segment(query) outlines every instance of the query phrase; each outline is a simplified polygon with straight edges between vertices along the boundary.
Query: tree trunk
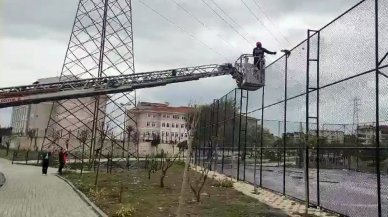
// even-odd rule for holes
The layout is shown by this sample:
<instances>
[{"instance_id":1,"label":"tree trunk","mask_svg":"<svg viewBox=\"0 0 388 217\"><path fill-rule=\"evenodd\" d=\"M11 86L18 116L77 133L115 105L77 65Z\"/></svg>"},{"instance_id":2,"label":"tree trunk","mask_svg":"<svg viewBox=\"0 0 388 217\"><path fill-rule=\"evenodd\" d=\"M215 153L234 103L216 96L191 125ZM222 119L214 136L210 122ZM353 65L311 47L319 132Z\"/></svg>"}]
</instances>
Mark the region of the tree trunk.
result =
<instances>
[{"instance_id":1,"label":"tree trunk","mask_svg":"<svg viewBox=\"0 0 388 217\"><path fill-rule=\"evenodd\" d=\"M82 143L82 147L81 162L81 170L80 174L82 175L83 174L84 162L84 156L85 146L85 142Z\"/></svg>"},{"instance_id":2,"label":"tree trunk","mask_svg":"<svg viewBox=\"0 0 388 217\"><path fill-rule=\"evenodd\" d=\"M162 171L162 175L160 181L160 187L163 188L164 188L164 178L166 174L166 173Z\"/></svg>"},{"instance_id":3,"label":"tree trunk","mask_svg":"<svg viewBox=\"0 0 388 217\"><path fill-rule=\"evenodd\" d=\"M6 156L8 156L9 155L9 151L10 143L8 142L6 142Z\"/></svg>"},{"instance_id":4,"label":"tree trunk","mask_svg":"<svg viewBox=\"0 0 388 217\"><path fill-rule=\"evenodd\" d=\"M196 197L196 201L199 202L200 202L200 191L198 191Z\"/></svg>"}]
</instances>

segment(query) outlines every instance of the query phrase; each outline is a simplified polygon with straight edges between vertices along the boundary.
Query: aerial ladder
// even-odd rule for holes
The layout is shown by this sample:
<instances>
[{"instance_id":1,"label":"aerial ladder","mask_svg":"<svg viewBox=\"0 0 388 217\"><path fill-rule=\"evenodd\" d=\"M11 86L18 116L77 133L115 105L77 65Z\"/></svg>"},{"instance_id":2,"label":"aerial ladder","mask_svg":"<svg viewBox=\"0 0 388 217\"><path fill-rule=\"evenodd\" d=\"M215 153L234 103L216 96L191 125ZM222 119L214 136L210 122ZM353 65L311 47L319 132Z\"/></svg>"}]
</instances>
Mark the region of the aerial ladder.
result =
<instances>
[{"instance_id":1,"label":"aerial ladder","mask_svg":"<svg viewBox=\"0 0 388 217\"><path fill-rule=\"evenodd\" d=\"M49 83L40 83L36 82L30 85L0 88L0 108L45 102L94 96L110 94L132 91L138 89L162 86L169 84L197 80L204 78L222 76L230 74L236 81L238 87L245 90L254 91L264 86L265 82L265 74L264 59L259 68L253 64L253 56L249 54L243 54L236 60L234 64L228 63L219 65L215 64L165 70L122 75L83 79L72 77L62 77L59 82Z\"/></svg>"}]
</instances>

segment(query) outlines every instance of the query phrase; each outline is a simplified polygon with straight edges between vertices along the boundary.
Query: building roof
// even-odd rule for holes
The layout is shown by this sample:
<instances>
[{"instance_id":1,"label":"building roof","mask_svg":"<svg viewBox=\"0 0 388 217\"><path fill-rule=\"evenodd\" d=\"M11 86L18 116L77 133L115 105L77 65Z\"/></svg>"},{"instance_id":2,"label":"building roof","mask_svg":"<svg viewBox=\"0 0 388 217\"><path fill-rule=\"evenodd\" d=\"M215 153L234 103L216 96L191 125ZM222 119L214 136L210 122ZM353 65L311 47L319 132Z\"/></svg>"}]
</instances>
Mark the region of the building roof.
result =
<instances>
[{"instance_id":1,"label":"building roof","mask_svg":"<svg viewBox=\"0 0 388 217\"><path fill-rule=\"evenodd\" d=\"M184 113L186 114L192 111L193 108L184 106L175 107L173 106L169 106L169 104L167 103L158 103L144 102L140 102L137 106L136 108L129 110L132 112L154 112L161 113L159 112L172 113Z\"/></svg>"}]
</instances>

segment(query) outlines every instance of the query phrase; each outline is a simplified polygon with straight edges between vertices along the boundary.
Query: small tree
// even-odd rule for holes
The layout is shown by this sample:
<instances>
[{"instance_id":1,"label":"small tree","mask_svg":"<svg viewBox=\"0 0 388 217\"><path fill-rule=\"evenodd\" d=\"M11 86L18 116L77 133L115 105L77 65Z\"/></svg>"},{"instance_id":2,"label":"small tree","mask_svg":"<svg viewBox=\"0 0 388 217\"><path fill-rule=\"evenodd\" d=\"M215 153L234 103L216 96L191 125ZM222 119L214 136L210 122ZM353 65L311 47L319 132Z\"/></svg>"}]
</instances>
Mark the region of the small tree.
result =
<instances>
[{"instance_id":1,"label":"small tree","mask_svg":"<svg viewBox=\"0 0 388 217\"><path fill-rule=\"evenodd\" d=\"M109 125L107 124L105 128L105 122L101 122L100 128L99 131L100 136L99 139L100 145L99 149L98 149L96 154L98 155L98 162L96 174L95 181L95 187L97 190L98 178L100 165L102 152L103 146L106 139L107 135L109 131Z\"/></svg>"},{"instance_id":2,"label":"small tree","mask_svg":"<svg viewBox=\"0 0 388 217\"><path fill-rule=\"evenodd\" d=\"M175 162L178 157L180 153L176 154L175 156L171 158L167 158L167 155L166 155L163 150L161 153L161 172L160 183L160 187L163 188L164 186L164 178L166 177L167 173L167 172Z\"/></svg>"},{"instance_id":3,"label":"small tree","mask_svg":"<svg viewBox=\"0 0 388 217\"><path fill-rule=\"evenodd\" d=\"M131 126L127 126L125 130L126 130L128 142L127 150L126 159L126 165L127 169L129 167L129 163L130 149L131 136L133 131L134 131L134 128ZM125 146L125 140L123 142ZM125 138L125 136L123 137Z\"/></svg>"},{"instance_id":4,"label":"small tree","mask_svg":"<svg viewBox=\"0 0 388 217\"><path fill-rule=\"evenodd\" d=\"M115 143L116 145L118 141L116 136L115 136L113 132L111 132L109 139L111 144L111 148L110 153L108 157L109 169L109 173L113 172L112 171L113 161L114 145ZM108 171L108 168L107 169Z\"/></svg>"},{"instance_id":5,"label":"small tree","mask_svg":"<svg viewBox=\"0 0 388 217\"><path fill-rule=\"evenodd\" d=\"M153 135L153 139L151 141L151 146L154 147L155 147L155 154L157 151L157 147L160 143L161 142L160 137L159 135Z\"/></svg>"},{"instance_id":6,"label":"small tree","mask_svg":"<svg viewBox=\"0 0 388 217\"><path fill-rule=\"evenodd\" d=\"M11 134L7 139L5 142L6 146L6 156L7 156L9 155L9 151L12 140L14 140L17 136L17 134Z\"/></svg>"},{"instance_id":7,"label":"small tree","mask_svg":"<svg viewBox=\"0 0 388 217\"><path fill-rule=\"evenodd\" d=\"M147 165L145 167L148 173L148 179L151 179L151 174L156 172L158 169L158 163L155 157L155 155L151 155L148 159L148 156L147 156L145 164Z\"/></svg>"},{"instance_id":8,"label":"small tree","mask_svg":"<svg viewBox=\"0 0 388 217\"><path fill-rule=\"evenodd\" d=\"M27 134L30 140L30 144L26 154L26 165L27 163L29 154L30 148L31 150L32 143L34 139L36 136L36 129L29 129L27 132Z\"/></svg>"},{"instance_id":9,"label":"small tree","mask_svg":"<svg viewBox=\"0 0 388 217\"><path fill-rule=\"evenodd\" d=\"M193 143L197 135L196 134L197 127L200 119L201 109L202 108L196 108L190 113L188 115L186 119L187 120L188 140L187 139L188 152L187 156L185 160L185 167L183 175L183 179L179 199L179 203L177 211L177 216L180 217L181 215L181 208L184 202L184 191L187 187L188 181L187 175L189 171L190 157L191 159Z\"/></svg>"},{"instance_id":10,"label":"small tree","mask_svg":"<svg viewBox=\"0 0 388 217\"><path fill-rule=\"evenodd\" d=\"M207 180L209 172L210 172L209 168L206 168L206 167L202 169L200 174L194 181L190 181L190 175L189 178L190 188L192 191L195 197L197 202L200 202L201 191L202 191L205 184Z\"/></svg>"},{"instance_id":11,"label":"small tree","mask_svg":"<svg viewBox=\"0 0 388 217\"><path fill-rule=\"evenodd\" d=\"M79 135L78 139L80 142L82 146L81 161L81 175L83 174L84 162L84 158L85 146L88 139L89 133L90 132L86 129L84 130L82 130Z\"/></svg>"}]
</instances>

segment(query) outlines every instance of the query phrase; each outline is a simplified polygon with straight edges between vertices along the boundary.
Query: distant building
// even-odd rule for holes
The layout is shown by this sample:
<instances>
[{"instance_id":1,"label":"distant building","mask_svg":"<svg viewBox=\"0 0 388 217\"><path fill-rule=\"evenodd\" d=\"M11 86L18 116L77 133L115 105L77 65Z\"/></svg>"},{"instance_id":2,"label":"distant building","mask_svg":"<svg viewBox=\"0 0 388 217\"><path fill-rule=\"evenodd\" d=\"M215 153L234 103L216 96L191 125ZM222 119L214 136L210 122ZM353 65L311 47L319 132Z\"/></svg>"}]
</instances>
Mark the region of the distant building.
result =
<instances>
[{"instance_id":1,"label":"distant building","mask_svg":"<svg viewBox=\"0 0 388 217\"><path fill-rule=\"evenodd\" d=\"M345 135L344 131L334 130L319 130L319 137L325 139L326 144L343 144L345 139ZM303 132L294 132L290 133L286 133L286 135L288 139L288 143L295 144L293 145L303 144L304 142L305 137L305 133ZM310 131L309 135L312 136L316 136L316 131Z\"/></svg>"},{"instance_id":2,"label":"distant building","mask_svg":"<svg viewBox=\"0 0 388 217\"><path fill-rule=\"evenodd\" d=\"M357 126L357 137L359 144L363 145L364 146L373 146L374 143L375 145L375 141L376 129L374 125L359 125L361 126ZM386 125L380 125L380 133L379 131L380 139L380 143L386 145L388 145L388 126Z\"/></svg>"},{"instance_id":3,"label":"distant building","mask_svg":"<svg viewBox=\"0 0 388 217\"><path fill-rule=\"evenodd\" d=\"M324 138L326 143L329 144L343 144L345 139L345 132L340 130L319 130L319 134L320 138ZM316 132L311 130L310 135L316 135Z\"/></svg>"},{"instance_id":4,"label":"distant building","mask_svg":"<svg viewBox=\"0 0 388 217\"><path fill-rule=\"evenodd\" d=\"M305 136L304 138L305 133L303 132L294 132L290 133L286 133L287 143L288 146L299 146L303 144L304 144L304 142Z\"/></svg>"},{"instance_id":5,"label":"distant building","mask_svg":"<svg viewBox=\"0 0 388 217\"><path fill-rule=\"evenodd\" d=\"M177 107L171 106L167 103L139 102L136 107L128 111L134 118L137 123L137 127L139 138L139 149L142 154L149 154L149 152L154 151L150 147L150 141L159 137L162 144L168 144L172 145L187 140L187 125L186 121L188 113L190 112L192 108L181 106ZM127 119L127 125L134 125L133 121Z\"/></svg>"},{"instance_id":6,"label":"distant building","mask_svg":"<svg viewBox=\"0 0 388 217\"><path fill-rule=\"evenodd\" d=\"M12 133L22 136L27 136L27 132L31 129L36 131L36 137L44 137L46 130L50 136L55 132L61 135L70 134L67 132L76 130L83 125L79 120L86 124L93 122L94 98L90 97L86 97L75 100L65 100L61 101L61 107L58 103L46 102L35 104L25 105L13 107L11 121ZM41 84L46 83L58 82L60 77L53 77L49 78L40 79L36 82ZM100 107L104 112L106 108L107 96L100 96ZM48 126L50 115L55 121ZM87 108L80 104L88 105Z\"/></svg>"}]
</instances>

